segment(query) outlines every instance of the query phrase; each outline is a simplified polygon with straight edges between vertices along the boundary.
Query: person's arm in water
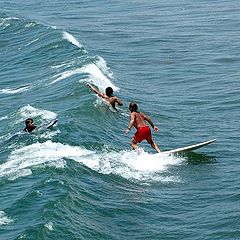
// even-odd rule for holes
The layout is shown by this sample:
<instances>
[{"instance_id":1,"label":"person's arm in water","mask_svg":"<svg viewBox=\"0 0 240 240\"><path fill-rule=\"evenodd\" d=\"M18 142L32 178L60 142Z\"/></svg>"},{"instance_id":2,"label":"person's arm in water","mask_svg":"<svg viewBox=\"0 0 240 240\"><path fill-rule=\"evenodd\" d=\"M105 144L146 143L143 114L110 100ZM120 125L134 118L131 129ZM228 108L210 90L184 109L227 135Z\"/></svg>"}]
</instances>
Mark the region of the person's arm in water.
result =
<instances>
[{"instance_id":1,"label":"person's arm in water","mask_svg":"<svg viewBox=\"0 0 240 240\"><path fill-rule=\"evenodd\" d=\"M155 131L157 132L158 131L158 127L155 126L150 118L151 117L149 117L146 115L142 113L143 116L146 121L149 122L149 123L154 130Z\"/></svg>"},{"instance_id":2,"label":"person's arm in water","mask_svg":"<svg viewBox=\"0 0 240 240\"><path fill-rule=\"evenodd\" d=\"M95 88L90 84L88 83L85 85L87 86L95 93L99 96L103 98L106 96L97 89Z\"/></svg>"},{"instance_id":3,"label":"person's arm in water","mask_svg":"<svg viewBox=\"0 0 240 240\"><path fill-rule=\"evenodd\" d=\"M125 131L126 134L130 131L133 126L134 126L135 118L136 117L134 113L131 113L130 116L130 120L129 125L127 129Z\"/></svg>"}]
</instances>

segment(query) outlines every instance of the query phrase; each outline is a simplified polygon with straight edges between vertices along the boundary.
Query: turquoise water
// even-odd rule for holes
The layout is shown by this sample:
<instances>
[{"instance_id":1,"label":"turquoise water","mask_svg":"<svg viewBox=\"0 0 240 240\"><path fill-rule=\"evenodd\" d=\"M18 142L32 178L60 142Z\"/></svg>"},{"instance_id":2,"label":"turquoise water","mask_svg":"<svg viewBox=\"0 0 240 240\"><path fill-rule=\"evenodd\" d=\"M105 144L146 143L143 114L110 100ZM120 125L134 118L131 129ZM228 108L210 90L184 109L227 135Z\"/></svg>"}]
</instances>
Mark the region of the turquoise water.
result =
<instances>
[{"instance_id":1,"label":"turquoise water","mask_svg":"<svg viewBox=\"0 0 240 240\"><path fill-rule=\"evenodd\" d=\"M118 1L32 1L2 0L0 4L0 196L0 239L202 239L240 239L239 186L239 150L240 36L239 32L240 18L240 1L156 1L152 0ZM134 131L125 136L124 131L129 121L128 103L133 100L137 101L141 110L150 116L160 131L152 134L162 151L216 138L217 142L184 156L155 156L153 151L146 143L142 143L142 154L131 151L129 143ZM117 113L110 109L85 86L88 81L102 90L111 85L125 104ZM58 118L58 123L54 128L29 134L23 133L24 120L31 116L37 125L44 125L54 118Z\"/></svg>"}]
</instances>

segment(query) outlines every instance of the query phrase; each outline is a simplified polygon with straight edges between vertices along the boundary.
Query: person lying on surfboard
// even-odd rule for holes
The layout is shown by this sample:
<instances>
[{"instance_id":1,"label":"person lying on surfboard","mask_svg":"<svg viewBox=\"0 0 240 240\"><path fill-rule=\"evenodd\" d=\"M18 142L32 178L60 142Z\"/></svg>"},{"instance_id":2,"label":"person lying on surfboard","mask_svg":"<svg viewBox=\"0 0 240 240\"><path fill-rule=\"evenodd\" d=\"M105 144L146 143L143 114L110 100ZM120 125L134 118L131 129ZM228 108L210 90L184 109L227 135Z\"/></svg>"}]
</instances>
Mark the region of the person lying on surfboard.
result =
<instances>
[{"instance_id":1,"label":"person lying on surfboard","mask_svg":"<svg viewBox=\"0 0 240 240\"><path fill-rule=\"evenodd\" d=\"M100 92L100 91L91 85L92 84L87 83L86 86L87 86L95 93L100 97L106 101L106 102L110 103L114 110L115 109L117 111L116 107L116 103L120 106L124 105L123 104L121 100L117 97L113 95L113 89L111 87L107 87L105 91L105 94Z\"/></svg>"},{"instance_id":2,"label":"person lying on surfboard","mask_svg":"<svg viewBox=\"0 0 240 240\"><path fill-rule=\"evenodd\" d=\"M33 119L31 118L29 118L25 120L25 123L26 127L24 129L25 132L32 132L37 126L36 127L33 123Z\"/></svg>"},{"instance_id":3,"label":"person lying on surfboard","mask_svg":"<svg viewBox=\"0 0 240 240\"><path fill-rule=\"evenodd\" d=\"M143 140L147 140L147 141L151 146L153 148L159 153L161 152L156 143L152 141L151 131L149 127L145 122L146 120L157 133L158 129L153 123L151 119L146 115L138 111L138 106L135 102L131 102L129 105L129 109L131 113L130 116L130 122L128 127L125 131L126 134L130 131L133 126L137 129L137 131L133 137L131 143L131 145L134 150L137 149L138 145L139 142L140 144Z\"/></svg>"}]
</instances>

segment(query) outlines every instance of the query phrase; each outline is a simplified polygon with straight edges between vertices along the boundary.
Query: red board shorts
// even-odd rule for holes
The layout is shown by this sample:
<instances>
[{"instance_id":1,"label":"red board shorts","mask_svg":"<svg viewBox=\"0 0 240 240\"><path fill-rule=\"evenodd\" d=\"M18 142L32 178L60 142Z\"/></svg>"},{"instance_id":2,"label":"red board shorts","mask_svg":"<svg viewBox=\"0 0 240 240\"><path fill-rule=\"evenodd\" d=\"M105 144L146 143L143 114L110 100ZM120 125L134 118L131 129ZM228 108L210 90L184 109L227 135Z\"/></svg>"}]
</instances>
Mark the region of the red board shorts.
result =
<instances>
[{"instance_id":1,"label":"red board shorts","mask_svg":"<svg viewBox=\"0 0 240 240\"><path fill-rule=\"evenodd\" d=\"M139 143L143 141L145 139L149 142L153 141L152 140L151 131L149 127L150 126L145 126L138 128L136 133L135 134L133 138L135 138L133 139Z\"/></svg>"}]
</instances>

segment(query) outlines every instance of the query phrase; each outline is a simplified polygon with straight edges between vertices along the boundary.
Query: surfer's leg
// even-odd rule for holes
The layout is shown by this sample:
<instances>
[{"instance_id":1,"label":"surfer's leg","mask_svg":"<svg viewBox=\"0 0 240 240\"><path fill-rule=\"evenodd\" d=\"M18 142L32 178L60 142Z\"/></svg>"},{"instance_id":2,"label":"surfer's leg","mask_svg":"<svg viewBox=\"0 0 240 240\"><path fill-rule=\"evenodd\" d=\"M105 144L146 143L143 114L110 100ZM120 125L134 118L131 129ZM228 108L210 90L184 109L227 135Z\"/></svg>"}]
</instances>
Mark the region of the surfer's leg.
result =
<instances>
[{"instance_id":1,"label":"surfer's leg","mask_svg":"<svg viewBox=\"0 0 240 240\"><path fill-rule=\"evenodd\" d=\"M133 138L131 142L131 145L132 149L135 149L133 150L137 149L138 145L137 147L138 142Z\"/></svg>"},{"instance_id":2,"label":"surfer's leg","mask_svg":"<svg viewBox=\"0 0 240 240\"><path fill-rule=\"evenodd\" d=\"M148 142L151 146L153 148L159 153L161 152L159 148L156 143L152 141L148 141Z\"/></svg>"}]
</instances>

